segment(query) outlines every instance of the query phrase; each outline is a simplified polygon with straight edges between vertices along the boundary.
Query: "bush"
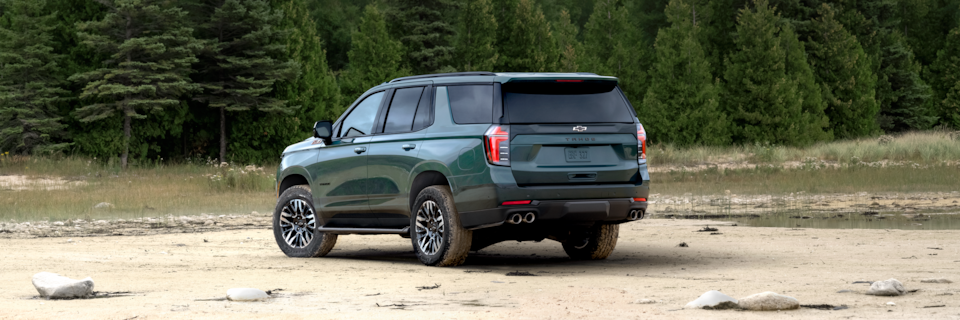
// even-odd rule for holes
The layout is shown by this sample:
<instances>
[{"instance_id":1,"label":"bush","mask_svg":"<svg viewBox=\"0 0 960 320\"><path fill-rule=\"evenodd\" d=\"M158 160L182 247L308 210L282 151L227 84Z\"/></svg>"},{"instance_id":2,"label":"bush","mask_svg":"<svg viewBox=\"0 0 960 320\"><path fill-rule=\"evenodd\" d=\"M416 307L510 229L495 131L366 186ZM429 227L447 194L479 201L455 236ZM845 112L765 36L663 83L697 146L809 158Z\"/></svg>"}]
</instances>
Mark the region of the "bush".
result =
<instances>
[{"instance_id":1,"label":"bush","mask_svg":"<svg viewBox=\"0 0 960 320\"><path fill-rule=\"evenodd\" d=\"M272 190L275 181L274 180L273 174L267 174L262 167L251 165L241 168L234 168L226 162L214 166L218 169L216 174L207 174L206 176L212 188L218 191L267 191Z\"/></svg>"}]
</instances>

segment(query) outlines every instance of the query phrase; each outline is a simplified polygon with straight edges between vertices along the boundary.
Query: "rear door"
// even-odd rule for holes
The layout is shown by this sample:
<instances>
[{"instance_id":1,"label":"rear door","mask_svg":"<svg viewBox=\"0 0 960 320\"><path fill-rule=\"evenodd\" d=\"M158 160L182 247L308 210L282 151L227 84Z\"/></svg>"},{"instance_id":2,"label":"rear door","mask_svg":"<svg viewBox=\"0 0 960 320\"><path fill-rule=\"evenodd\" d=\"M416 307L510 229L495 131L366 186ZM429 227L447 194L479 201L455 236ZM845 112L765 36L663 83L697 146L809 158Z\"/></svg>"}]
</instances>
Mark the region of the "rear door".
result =
<instances>
[{"instance_id":1,"label":"rear door","mask_svg":"<svg viewBox=\"0 0 960 320\"><path fill-rule=\"evenodd\" d=\"M599 80L523 80L502 84L504 117L510 126L510 164L514 176L519 186L587 184L613 184L632 183L636 181L638 172L637 152L638 148L635 115L615 81Z\"/></svg>"},{"instance_id":2,"label":"rear door","mask_svg":"<svg viewBox=\"0 0 960 320\"><path fill-rule=\"evenodd\" d=\"M417 156L422 147L423 139L432 115L432 87L426 83L393 89L389 106L382 110L376 131L377 135L372 138L368 158L368 191L371 211L377 216L381 227L396 228L409 225L409 196L413 168L421 162Z\"/></svg>"}]
</instances>

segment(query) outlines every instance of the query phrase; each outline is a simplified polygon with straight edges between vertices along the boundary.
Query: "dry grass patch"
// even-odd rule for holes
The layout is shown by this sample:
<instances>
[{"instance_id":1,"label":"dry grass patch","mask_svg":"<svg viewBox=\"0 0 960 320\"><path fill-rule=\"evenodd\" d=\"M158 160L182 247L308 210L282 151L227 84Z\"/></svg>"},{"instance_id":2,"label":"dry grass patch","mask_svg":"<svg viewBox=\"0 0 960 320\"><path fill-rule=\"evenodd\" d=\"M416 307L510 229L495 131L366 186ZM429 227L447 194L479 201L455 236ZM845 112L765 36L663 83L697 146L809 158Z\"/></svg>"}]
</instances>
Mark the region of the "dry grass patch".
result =
<instances>
[{"instance_id":1,"label":"dry grass patch","mask_svg":"<svg viewBox=\"0 0 960 320\"><path fill-rule=\"evenodd\" d=\"M276 200L274 193L274 177L270 168L249 167L237 168L199 164L151 165L134 167L124 171L95 161L78 158L24 158L15 162L9 161L0 166L0 181L14 181L6 184L0 183L0 219L20 221L42 220L97 219L156 217L171 215L224 214L249 213L253 211L268 212L272 210ZM95 206L105 202L111 205Z\"/></svg>"}]
</instances>

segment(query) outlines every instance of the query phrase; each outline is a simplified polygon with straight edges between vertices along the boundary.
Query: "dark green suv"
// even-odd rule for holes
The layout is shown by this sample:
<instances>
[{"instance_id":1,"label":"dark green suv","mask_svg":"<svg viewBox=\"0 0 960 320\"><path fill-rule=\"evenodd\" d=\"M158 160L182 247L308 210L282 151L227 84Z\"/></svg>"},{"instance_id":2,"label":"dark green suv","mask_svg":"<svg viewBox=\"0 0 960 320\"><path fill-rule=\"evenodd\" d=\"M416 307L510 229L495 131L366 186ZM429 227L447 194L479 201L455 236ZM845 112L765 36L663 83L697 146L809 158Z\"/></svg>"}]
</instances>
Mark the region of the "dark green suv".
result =
<instances>
[{"instance_id":1,"label":"dark green suv","mask_svg":"<svg viewBox=\"0 0 960 320\"><path fill-rule=\"evenodd\" d=\"M619 224L643 218L647 207L649 177L645 157L645 133L630 102L620 90L616 78L587 73L511 73L463 72L398 78L375 87L361 95L337 121L317 121L312 138L285 148L277 176L278 202L274 213L273 226L275 238L282 251L290 257L314 257L328 254L340 234L397 234L409 238L420 261L427 265L452 266L464 263L468 253L505 240L538 241L545 239L557 240L572 259L603 259L612 253L617 241Z\"/></svg>"}]
</instances>

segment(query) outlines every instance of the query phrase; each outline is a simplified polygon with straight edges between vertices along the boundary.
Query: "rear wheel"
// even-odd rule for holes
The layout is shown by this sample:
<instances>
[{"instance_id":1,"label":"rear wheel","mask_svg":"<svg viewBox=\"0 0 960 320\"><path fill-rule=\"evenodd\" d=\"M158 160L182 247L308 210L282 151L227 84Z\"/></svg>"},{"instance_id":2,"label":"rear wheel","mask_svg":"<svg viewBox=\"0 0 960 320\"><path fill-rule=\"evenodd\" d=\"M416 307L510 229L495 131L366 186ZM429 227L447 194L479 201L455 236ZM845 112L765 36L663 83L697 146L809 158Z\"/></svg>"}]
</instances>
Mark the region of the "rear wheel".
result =
<instances>
[{"instance_id":1,"label":"rear wheel","mask_svg":"<svg viewBox=\"0 0 960 320\"><path fill-rule=\"evenodd\" d=\"M573 234L567 240L562 243L564 250L572 260L599 260L606 259L613 251L616 245L619 231L619 225L615 224L597 224L590 228Z\"/></svg>"},{"instance_id":2,"label":"rear wheel","mask_svg":"<svg viewBox=\"0 0 960 320\"><path fill-rule=\"evenodd\" d=\"M411 239L413 247L420 261L425 265L438 266L456 266L465 262L472 240L472 231L464 229L459 220L459 215L454 204L452 194L448 186L429 186L419 193L411 214Z\"/></svg>"},{"instance_id":3,"label":"rear wheel","mask_svg":"<svg viewBox=\"0 0 960 320\"><path fill-rule=\"evenodd\" d=\"M286 189L280 197L274 212L273 227L275 239L280 248L289 257L317 257L324 256L332 250L337 240L337 235L316 231L319 226L318 218L312 202L312 194L308 185L298 185Z\"/></svg>"}]
</instances>

